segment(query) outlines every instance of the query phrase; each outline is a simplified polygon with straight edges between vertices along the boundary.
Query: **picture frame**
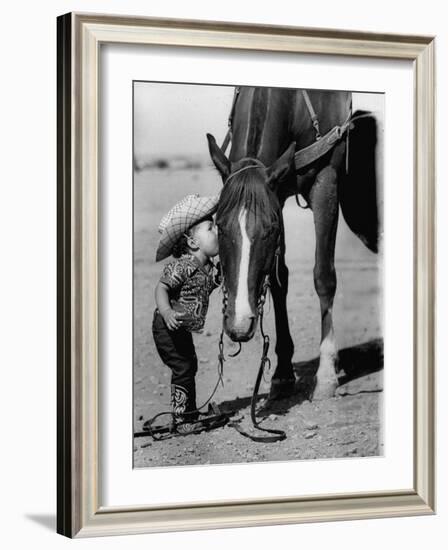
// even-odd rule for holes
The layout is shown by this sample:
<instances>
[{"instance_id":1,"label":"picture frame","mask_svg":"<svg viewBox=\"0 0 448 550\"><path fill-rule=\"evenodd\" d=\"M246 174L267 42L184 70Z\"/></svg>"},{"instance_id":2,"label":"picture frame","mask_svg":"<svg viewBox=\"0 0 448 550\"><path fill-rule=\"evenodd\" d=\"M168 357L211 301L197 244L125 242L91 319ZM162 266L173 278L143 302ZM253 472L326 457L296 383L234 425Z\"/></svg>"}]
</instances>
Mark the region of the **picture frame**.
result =
<instances>
[{"instance_id":1,"label":"picture frame","mask_svg":"<svg viewBox=\"0 0 448 550\"><path fill-rule=\"evenodd\" d=\"M57 532L68 537L82 537L202 529L431 514L435 512L435 329L435 161L434 130L435 109L434 37L391 35L335 30L89 14L69 13L58 18L57 98L58 118L57 137L58 147L57 252L58 315L57 444ZM98 398L100 382L98 356L98 282L99 251L98 230L99 190L98 186L99 158L99 50L101 45L118 43L177 47L335 55L369 59L409 60L413 63L414 89L414 225L413 246L414 258L413 345L414 417L413 488L405 490L267 498L144 507L140 506L106 507L100 501Z\"/></svg>"}]
</instances>

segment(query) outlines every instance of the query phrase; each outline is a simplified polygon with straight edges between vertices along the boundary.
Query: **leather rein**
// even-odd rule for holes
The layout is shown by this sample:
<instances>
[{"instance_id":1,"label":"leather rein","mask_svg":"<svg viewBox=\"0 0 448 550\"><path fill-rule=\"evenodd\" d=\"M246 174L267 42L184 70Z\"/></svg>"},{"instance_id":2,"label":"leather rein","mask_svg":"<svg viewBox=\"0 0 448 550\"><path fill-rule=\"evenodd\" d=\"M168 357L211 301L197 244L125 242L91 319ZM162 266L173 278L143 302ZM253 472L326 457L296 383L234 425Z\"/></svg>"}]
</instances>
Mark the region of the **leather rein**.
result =
<instances>
[{"instance_id":1,"label":"leather rein","mask_svg":"<svg viewBox=\"0 0 448 550\"><path fill-rule=\"evenodd\" d=\"M268 353L270 344L269 335L264 332L263 321L264 308L267 292L270 285L270 277L267 272L263 282L262 291L258 300L257 309L259 317L260 330L263 341L262 353L259 367L251 399L251 417L252 425L254 429L262 432L266 432L273 435L256 435L245 430L239 425L239 421L235 420L229 422L228 425L235 428L240 434L256 442L274 442L286 439L286 433L282 430L278 429L266 428L260 426L262 420L258 420L256 416L256 404L258 397L259 388L266 369L270 369L271 363ZM219 342L219 352L218 356L220 377L222 382L223 363L225 362L223 338L224 334L224 316L227 308L228 300L228 292L224 283L224 278L221 265L221 271L223 298L223 306L222 310L223 318L223 322ZM276 250L275 257L276 273L278 273L279 249ZM236 357L240 352L242 347L240 342L238 352L229 355L229 357Z\"/></svg>"},{"instance_id":2,"label":"leather rein","mask_svg":"<svg viewBox=\"0 0 448 550\"><path fill-rule=\"evenodd\" d=\"M254 429L262 432L266 432L273 435L255 435L242 429L237 420L231 421L228 425L233 427L242 435L256 442L274 442L286 439L286 434L283 430L268 428L264 428L260 426L261 420L256 419L256 405L260 384L266 368L269 368L271 364L268 354L270 343L269 335L264 332L263 322L264 306L268 289L270 286L270 275L266 273L263 283L261 295L258 300L257 309L259 317L260 329L263 341L262 353L259 367L251 399L251 420ZM223 336L224 338L224 316L227 308L228 300L228 292L224 282L224 276L221 264L221 274L223 297L223 305L222 312L223 320L219 343L218 365L219 377L218 384L222 379L222 375L225 362ZM232 124L236 103L240 92L240 88L236 86L231 109L228 121L228 129L221 148L224 154L232 138ZM275 253L275 271L278 284L281 286L278 274L278 266L280 251L279 246ZM228 356L234 358L240 353L242 348L241 343L237 352Z\"/></svg>"}]
</instances>

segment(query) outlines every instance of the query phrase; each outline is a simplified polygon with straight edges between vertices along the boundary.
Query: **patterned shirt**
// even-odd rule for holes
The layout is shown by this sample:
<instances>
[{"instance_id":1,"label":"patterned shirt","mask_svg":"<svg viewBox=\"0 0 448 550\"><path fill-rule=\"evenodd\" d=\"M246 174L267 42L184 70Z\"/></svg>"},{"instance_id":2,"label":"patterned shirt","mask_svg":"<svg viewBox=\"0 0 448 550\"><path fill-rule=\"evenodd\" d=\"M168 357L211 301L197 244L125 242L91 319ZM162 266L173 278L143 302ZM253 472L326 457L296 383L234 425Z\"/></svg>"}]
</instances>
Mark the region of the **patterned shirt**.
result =
<instances>
[{"instance_id":1,"label":"patterned shirt","mask_svg":"<svg viewBox=\"0 0 448 550\"><path fill-rule=\"evenodd\" d=\"M191 332L202 332L209 304L209 297L212 291L220 285L221 279L218 268L209 260L203 267L193 254L185 254L165 265L160 281L169 287L169 296L172 308L176 311L182 313L177 318L182 321L181 327Z\"/></svg>"}]
</instances>

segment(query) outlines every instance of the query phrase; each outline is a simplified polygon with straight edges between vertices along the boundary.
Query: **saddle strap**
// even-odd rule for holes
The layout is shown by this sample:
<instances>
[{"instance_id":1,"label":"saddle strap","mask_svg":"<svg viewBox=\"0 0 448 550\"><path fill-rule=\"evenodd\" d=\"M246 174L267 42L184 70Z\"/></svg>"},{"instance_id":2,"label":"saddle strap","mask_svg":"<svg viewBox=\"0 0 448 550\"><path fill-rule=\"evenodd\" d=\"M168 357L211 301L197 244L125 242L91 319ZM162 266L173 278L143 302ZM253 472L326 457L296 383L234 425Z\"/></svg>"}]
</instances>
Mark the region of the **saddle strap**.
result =
<instances>
[{"instance_id":1,"label":"saddle strap","mask_svg":"<svg viewBox=\"0 0 448 550\"><path fill-rule=\"evenodd\" d=\"M295 165L297 171L317 160L330 151L339 140L343 137L350 125L350 118L340 126L336 126L323 136L321 136L319 140L300 150L296 151L295 156Z\"/></svg>"},{"instance_id":2,"label":"saddle strap","mask_svg":"<svg viewBox=\"0 0 448 550\"><path fill-rule=\"evenodd\" d=\"M239 95L240 91L240 87L235 87L233 99L231 109L228 120L228 130L225 137L221 147L222 152L225 153L232 138L232 122L236 105L237 99Z\"/></svg>"},{"instance_id":3,"label":"saddle strap","mask_svg":"<svg viewBox=\"0 0 448 550\"><path fill-rule=\"evenodd\" d=\"M223 142L221 146L221 151L225 154L226 151L231 140L231 128L229 127Z\"/></svg>"},{"instance_id":4,"label":"saddle strap","mask_svg":"<svg viewBox=\"0 0 448 550\"><path fill-rule=\"evenodd\" d=\"M321 137L319 123L318 118L315 112L310 99L307 91L306 90L302 90L302 94L308 109L316 134L316 141L318 141Z\"/></svg>"}]
</instances>

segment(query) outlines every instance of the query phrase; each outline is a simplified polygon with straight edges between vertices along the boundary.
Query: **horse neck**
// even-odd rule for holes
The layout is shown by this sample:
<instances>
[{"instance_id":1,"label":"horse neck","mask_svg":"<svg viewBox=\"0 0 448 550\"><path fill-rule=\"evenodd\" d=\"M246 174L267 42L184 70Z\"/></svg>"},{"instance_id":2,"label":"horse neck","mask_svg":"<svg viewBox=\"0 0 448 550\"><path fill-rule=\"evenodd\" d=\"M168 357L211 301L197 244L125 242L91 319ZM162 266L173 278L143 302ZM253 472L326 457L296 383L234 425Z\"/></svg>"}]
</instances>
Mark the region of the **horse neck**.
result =
<instances>
[{"instance_id":1,"label":"horse neck","mask_svg":"<svg viewBox=\"0 0 448 550\"><path fill-rule=\"evenodd\" d=\"M320 132L323 135L337 125L342 125L346 120L349 114L351 106L351 92L319 90L307 90L308 96L318 119ZM307 106L301 90L295 90L292 100L292 104L290 124L291 132L298 149L308 146L315 141L316 136L316 132L313 126L311 114Z\"/></svg>"},{"instance_id":2,"label":"horse neck","mask_svg":"<svg viewBox=\"0 0 448 550\"><path fill-rule=\"evenodd\" d=\"M232 146L230 154L230 162L235 162L245 157L255 158L263 162L267 166L271 165L289 144L291 140L289 129L289 123L291 115L291 96L294 91L271 88L260 88L242 87L236 104L232 127Z\"/></svg>"}]
</instances>

